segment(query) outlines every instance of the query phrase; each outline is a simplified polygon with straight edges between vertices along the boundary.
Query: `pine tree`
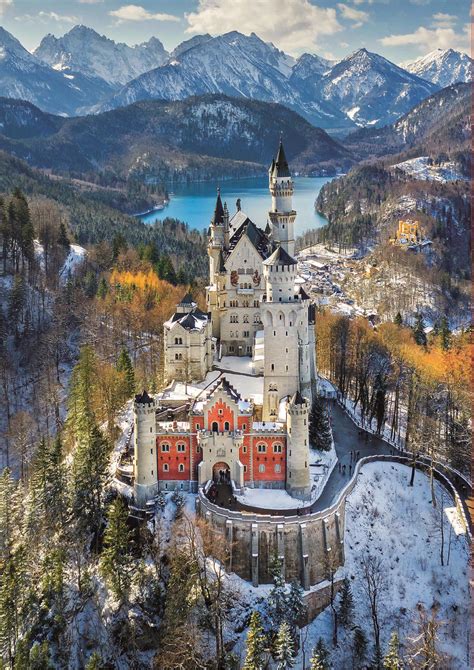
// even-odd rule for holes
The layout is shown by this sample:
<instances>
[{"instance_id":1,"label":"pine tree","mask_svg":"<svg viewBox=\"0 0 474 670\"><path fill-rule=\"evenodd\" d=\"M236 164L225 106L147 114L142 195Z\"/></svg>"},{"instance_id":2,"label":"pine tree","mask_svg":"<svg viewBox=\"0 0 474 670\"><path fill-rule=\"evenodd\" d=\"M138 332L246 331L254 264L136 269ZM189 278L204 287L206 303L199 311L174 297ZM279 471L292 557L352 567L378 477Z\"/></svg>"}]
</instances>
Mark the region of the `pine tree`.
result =
<instances>
[{"instance_id":1,"label":"pine tree","mask_svg":"<svg viewBox=\"0 0 474 670\"><path fill-rule=\"evenodd\" d=\"M31 648L29 654L28 670L53 670L55 666L51 662L48 642L45 640L41 643L35 642Z\"/></svg>"},{"instance_id":2,"label":"pine tree","mask_svg":"<svg viewBox=\"0 0 474 670\"><path fill-rule=\"evenodd\" d=\"M103 300L107 296L109 289L106 279L102 276L99 281L97 292L97 297Z\"/></svg>"},{"instance_id":3,"label":"pine tree","mask_svg":"<svg viewBox=\"0 0 474 670\"><path fill-rule=\"evenodd\" d=\"M276 641L276 652L275 656L277 661L277 666L278 670L287 670L294 667L295 661L295 647L293 639L292 632L288 623L285 620L281 625L279 629Z\"/></svg>"},{"instance_id":4,"label":"pine tree","mask_svg":"<svg viewBox=\"0 0 474 670\"><path fill-rule=\"evenodd\" d=\"M268 596L267 603L268 617L274 630L278 630L282 622L286 620L287 616L287 602L288 594L286 588L285 582L282 576L282 561L275 555L272 559L270 567L270 573L272 576L274 585Z\"/></svg>"},{"instance_id":5,"label":"pine tree","mask_svg":"<svg viewBox=\"0 0 474 670\"><path fill-rule=\"evenodd\" d=\"M313 448L324 451L330 451L332 444L332 433L328 413L324 405L324 401L322 397L319 396L314 398L309 418L309 435L310 443Z\"/></svg>"},{"instance_id":6,"label":"pine tree","mask_svg":"<svg viewBox=\"0 0 474 670\"><path fill-rule=\"evenodd\" d=\"M289 593L287 596L287 619L292 631L293 636L295 636L297 626L302 621L308 611L303 598L304 592L300 584L295 580L291 582Z\"/></svg>"},{"instance_id":7,"label":"pine tree","mask_svg":"<svg viewBox=\"0 0 474 670\"><path fill-rule=\"evenodd\" d=\"M403 325L403 321L402 316L400 312L397 312L396 316L395 317L394 322L397 326L401 327Z\"/></svg>"},{"instance_id":8,"label":"pine tree","mask_svg":"<svg viewBox=\"0 0 474 670\"><path fill-rule=\"evenodd\" d=\"M57 239L57 244L65 249L69 250L70 246L70 242L65 223L61 221L58 232Z\"/></svg>"},{"instance_id":9,"label":"pine tree","mask_svg":"<svg viewBox=\"0 0 474 670\"><path fill-rule=\"evenodd\" d=\"M89 658L85 667L85 670L101 670L102 666L102 660L99 653L97 652L93 652Z\"/></svg>"},{"instance_id":10,"label":"pine tree","mask_svg":"<svg viewBox=\"0 0 474 670\"><path fill-rule=\"evenodd\" d=\"M427 342L426 335L424 329L425 328L423 318L421 314L417 314L413 331L414 338L416 343L421 346L426 346Z\"/></svg>"},{"instance_id":11,"label":"pine tree","mask_svg":"<svg viewBox=\"0 0 474 670\"><path fill-rule=\"evenodd\" d=\"M451 333L447 319L444 315L441 321L440 328L439 332L441 345L442 349L446 351L446 350L450 349L451 345Z\"/></svg>"},{"instance_id":12,"label":"pine tree","mask_svg":"<svg viewBox=\"0 0 474 670\"><path fill-rule=\"evenodd\" d=\"M254 611L251 616L247 637L246 648L246 658L242 670L263 670L265 663L265 638L260 615L257 611Z\"/></svg>"},{"instance_id":13,"label":"pine tree","mask_svg":"<svg viewBox=\"0 0 474 670\"><path fill-rule=\"evenodd\" d=\"M127 511L122 499L118 498L111 503L109 508L108 521L104 536L104 546L100 561L101 571L115 596L120 600L124 600L128 597L131 581L132 558L131 553L131 536L127 524Z\"/></svg>"},{"instance_id":14,"label":"pine tree","mask_svg":"<svg viewBox=\"0 0 474 670\"><path fill-rule=\"evenodd\" d=\"M360 666L366 657L368 644L367 639L362 629L358 626L354 627L353 640L353 644L354 658L358 666Z\"/></svg>"},{"instance_id":15,"label":"pine tree","mask_svg":"<svg viewBox=\"0 0 474 670\"><path fill-rule=\"evenodd\" d=\"M329 670L329 653L326 647L322 638L320 637L313 652L311 660L311 670Z\"/></svg>"},{"instance_id":16,"label":"pine tree","mask_svg":"<svg viewBox=\"0 0 474 670\"><path fill-rule=\"evenodd\" d=\"M118 358L116 367L118 372L123 373L125 380L125 385L124 389L126 397L129 398L132 396L135 390L135 376L132 362L127 349L123 347Z\"/></svg>"},{"instance_id":17,"label":"pine tree","mask_svg":"<svg viewBox=\"0 0 474 670\"><path fill-rule=\"evenodd\" d=\"M339 622L344 626L349 626L352 622L354 611L354 605L352 592L350 583L349 579L345 577L342 584L340 601L339 608Z\"/></svg>"},{"instance_id":18,"label":"pine tree","mask_svg":"<svg viewBox=\"0 0 474 670\"><path fill-rule=\"evenodd\" d=\"M26 300L26 290L23 275L17 274L14 277L13 283L8 300L8 318L14 329L15 336L18 337L18 331L20 323L21 322Z\"/></svg>"},{"instance_id":19,"label":"pine tree","mask_svg":"<svg viewBox=\"0 0 474 670\"><path fill-rule=\"evenodd\" d=\"M398 634L394 630L390 638L388 649L383 661L383 666L384 670L402 670L402 663L400 659L399 652L399 647L400 647Z\"/></svg>"}]
</instances>

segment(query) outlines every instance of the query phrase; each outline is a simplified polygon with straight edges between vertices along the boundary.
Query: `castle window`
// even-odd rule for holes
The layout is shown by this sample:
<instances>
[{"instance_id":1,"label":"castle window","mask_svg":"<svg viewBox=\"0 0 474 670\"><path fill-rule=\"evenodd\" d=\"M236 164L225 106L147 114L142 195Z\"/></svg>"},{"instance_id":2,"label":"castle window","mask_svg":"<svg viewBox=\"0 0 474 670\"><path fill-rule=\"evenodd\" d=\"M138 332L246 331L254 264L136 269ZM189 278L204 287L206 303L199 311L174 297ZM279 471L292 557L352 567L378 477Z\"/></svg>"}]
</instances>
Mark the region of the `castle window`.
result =
<instances>
[{"instance_id":1,"label":"castle window","mask_svg":"<svg viewBox=\"0 0 474 670\"><path fill-rule=\"evenodd\" d=\"M154 475L153 468L151 471L151 475L153 476Z\"/></svg>"},{"instance_id":2,"label":"castle window","mask_svg":"<svg viewBox=\"0 0 474 670\"><path fill-rule=\"evenodd\" d=\"M218 424L217 422L213 422L212 425L212 429L211 427L212 432L218 432Z\"/></svg>"},{"instance_id":3,"label":"castle window","mask_svg":"<svg viewBox=\"0 0 474 670\"><path fill-rule=\"evenodd\" d=\"M243 331L243 337L249 337L250 335L250 331Z\"/></svg>"},{"instance_id":4,"label":"castle window","mask_svg":"<svg viewBox=\"0 0 474 670\"><path fill-rule=\"evenodd\" d=\"M151 425L150 427L150 433L154 432L153 431L153 427Z\"/></svg>"},{"instance_id":5,"label":"castle window","mask_svg":"<svg viewBox=\"0 0 474 670\"><path fill-rule=\"evenodd\" d=\"M273 445L273 452L276 453L282 453L282 445L278 443Z\"/></svg>"},{"instance_id":6,"label":"castle window","mask_svg":"<svg viewBox=\"0 0 474 670\"><path fill-rule=\"evenodd\" d=\"M258 468L258 469L260 473L264 473L265 471L265 466L264 464L260 464Z\"/></svg>"},{"instance_id":7,"label":"castle window","mask_svg":"<svg viewBox=\"0 0 474 670\"><path fill-rule=\"evenodd\" d=\"M153 448L151 448L150 451L151 454L153 454Z\"/></svg>"},{"instance_id":8,"label":"castle window","mask_svg":"<svg viewBox=\"0 0 474 670\"><path fill-rule=\"evenodd\" d=\"M163 470L164 472L168 472L169 470L169 465L168 463L164 463L163 466Z\"/></svg>"},{"instance_id":9,"label":"castle window","mask_svg":"<svg viewBox=\"0 0 474 670\"><path fill-rule=\"evenodd\" d=\"M259 303L258 300L254 300L254 307L259 307Z\"/></svg>"},{"instance_id":10,"label":"castle window","mask_svg":"<svg viewBox=\"0 0 474 670\"><path fill-rule=\"evenodd\" d=\"M257 448L258 453L266 453L266 445L264 444L259 444L258 443Z\"/></svg>"},{"instance_id":11,"label":"castle window","mask_svg":"<svg viewBox=\"0 0 474 670\"><path fill-rule=\"evenodd\" d=\"M170 450L170 445L168 444L162 444L161 447L161 451L164 452L169 452Z\"/></svg>"},{"instance_id":12,"label":"castle window","mask_svg":"<svg viewBox=\"0 0 474 670\"><path fill-rule=\"evenodd\" d=\"M175 339L175 343L176 345L180 345L184 342L182 342L182 338L180 337L176 337Z\"/></svg>"},{"instance_id":13,"label":"castle window","mask_svg":"<svg viewBox=\"0 0 474 670\"><path fill-rule=\"evenodd\" d=\"M218 412L218 413L221 417L223 414L223 409L219 409Z\"/></svg>"},{"instance_id":14,"label":"castle window","mask_svg":"<svg viewBox=\"0 0 474 670\"><path fill-rule=\"evenodd\" d=\"M271 366L271 370L274 371L275 367L274 369L274 365L272 362Z\"/></svg>"},{"instance_id":15,"label":"castle window","mask_svg":"<svg viewBox=\"0 0 474 670\"><path fill-rule=\"evenodd\" d=\"M229 345L229 353L234 353L234 345Z\"/></svg>"},{"instance_id":16,"label":"castle window","mask_svg":"<svg viewBox=\"0 0 474 670\"><path fill-rule=\"evenodd\" d=\"M247 314L246 313L243 317L243 323L249 323L249 318Z\"/></svg>"},{"instance_id":17,"label":"castle window","mask_svg":"<svg viewBox=\"0 0 474 670\"><path fill-rule=\"evenodd\" d=\"M248 466L244 465L244 473L248 472L247 471L247 467Z\"/></svg>"},{"instance_id":18,"label":"castle window","mask_svg":"<svg viewBox=\"0 0 474 670\"><path fill-rule=\"evenodd\" d=\"M229 431L230 430L230 426L229 422L226 421L224 424L224 429L225 431Z\"/></svg>"},{"instance_id":19,"label":"castle window","mask_svg":"<svg viewBox=\"0 0 474 670\"><path fill-rule=\"evenodd\" d=\"M178 466L178 471L180 472L184 472L184 464L180 463Z\"/></svg>"},{"instance_id":20,"label":"castle window","mask_svg":"<svg viewBox=\"0 0 474 670\"><path fill-rule=\"evenodd\" d=\"M231 314L230 317L230 323L237 323L239 322L238 317L239 316L235 314Z\"/></svg>"},{"instance_id":21,"label":"castle window","mask_svg":"<svg viewBox=\"0 0 474 670\"><path fill-rule=\"evenodd\" d=\"M281 471L281 464L275 464L274 468L274 472L276 473L280 473Z\"/></svg>"},{"instance_id":22,"label":"castle window","mask_svg":"<svg viewBox=\"0 0 474 670\"><path fill-rule=\"evenodd\" d=\"M243 448L243 453L247 453L247 446L244 445Z\"/></svg>"},{"instance_id":23,"label":"castle window","mask_svg":"<svg viewBox=\"0 0 474 670\"><path fill-rule=\"evenodd\" d=\"M186 448L185 444L179 443L181 444L177 444L177 451L180 452L185 452Z\"/></svg>"}]
</instances>

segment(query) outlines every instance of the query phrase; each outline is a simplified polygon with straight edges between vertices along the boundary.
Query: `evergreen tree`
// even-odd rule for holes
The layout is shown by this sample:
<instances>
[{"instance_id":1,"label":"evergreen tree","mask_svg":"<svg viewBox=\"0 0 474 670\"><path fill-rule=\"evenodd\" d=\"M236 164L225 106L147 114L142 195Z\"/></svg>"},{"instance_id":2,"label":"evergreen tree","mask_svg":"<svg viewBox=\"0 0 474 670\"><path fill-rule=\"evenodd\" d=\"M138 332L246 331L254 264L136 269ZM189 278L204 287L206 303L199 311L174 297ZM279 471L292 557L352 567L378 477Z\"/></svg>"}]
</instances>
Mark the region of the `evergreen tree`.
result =
<instances>
[{"instance_id":1,"label":"evergreen tree","mask_svg":"<svg viewBox=\"0 0 474 670\"><path fill-rule=\"evenodd\" d=\"M128 247L126 239L122 233L117 233L113 239L112 244L112 250L113 260L116 261L119 255L122 251L126 251Z\"/></svg>"},{"instance_id":2,"label":"evergreen tree","mask_svg":"<svg viewBox=\"0 0 474 670\"><path fill-rule=\"evenodd\" d=\"M316 396L313 401L311 411L309 417L309 435L310 443L313 448L324 451L328 451L331 449L332 441L332 433L328 413L324 405L323 397Z\"/></svg>"},{"instance_id":3,"label":"evergreen tree","mask_svg":"<svg viewBox=\"0 0 474 670\"><path fill-rule=\"evenodd\" d=\"M401 327L403 325L403 321L402 316L400 312L397 312L396 316L395 317L394 322L397 326Z\"/></svg>"},{"instance_id":4,"label":"evergreen tree","mask_svg":"<svg viewBox=\"0 0 474 670\"><path fill-rule=\"evenodd\" d=\"M133 365L127 349L123 347L119 355L117 362L117 371L123 373L125 380L125 384L124 391L127 398L130 398L133 394L135 390L135 377Z\"/></svg>"},{"instance_id":5,"label":"evergreen tree","mask_svg":"<svg viewBox=\"0 0 474 670\"><path fill-rule=\"evenodd\" d=\"M278 670L287 670L294 667L295 661L295 647L293 639L292 632L288 623L285 620L281 625L279 629L276 641L276 652L275 656L277 661L277 666Z\"/></svg>"},{"instance_id":6,"label":"evergreen tree","mask_svg":"<svg viewBox=\"0 0 474 670\"><path fill-rule=\"evenodd\" d=\"M311 660L311 670L329 670L329 652L326 647L322 638L320 637L313 652Z\"/></svg>"},{"instance_id":7,"label":"evergreen tree","mask_svg":"<svg viewBox=\"0 0 474 670\"><path fill-rule=\"evenodd\" d=\"M448 322L447 318L444 316L442 317L439 331L441 346L444 351L448 350L451 346L451 333Z\"/></svg>"},{"instance_id":8,"label":"evergreen tree","mask_svg":"<svg viewBox=\"0 0 474 670\"><path fill-rule=\"evenodd\" d=\"M421 346L426 346L427 342L426 335L424 329L425 328L423 318L421 314L417 314L413 331L414 338L416 343Z\"/></svg>"},{"instance_id":9,"label":"evergreen tree","mask_svg":"<svg viewBox=\"0 0 474 670\"><path fill-rule=\"evenodd\" d=\"M104 536L104 546L100 561L101 571L115 596L120 600L124 600L128 597L131 581L132 558L130 550L131 536L127 524L127 511L122 499L118 498L111 503L109 508L108 521Z\"/></svg>"},{"instance_id":10,"label":"evergreen tree","mask_svg":"<svg viewBox=\"0 0 474 670\"><path fill-rule=\"evenodd\" d=\"M274 585L268 596L267 603L268 617L274 630L278 630L282 622L287 619L287 602L288 594L287 594L285 582L282 576L282 561L274 554L270 566L270 573L272 576Z\"/></svg>"},{"instance_id":11,"label":"evergreen tree","mask_svg":"<svg viewBox=\"0 0 474 670\"><path fill-rule=\"evenodd\" d=\"M26 289L23 275L17 274L14 277L13 283L8 300L8 318L14 329L15 335L18 336L18 330L20 322L21 322L26 300Z\"/></svg>"},{"instance_id":12,"label":"evergreen tree","mask_svg":"<svg viewBox=\"0 0 474 670\"><path fill-rule=\"evenodd\" d=\"M265 666L265 638L260 615L257 611L254 611L251 616L247 637L246 648L246 658L242 670L262 670Z\"/></svg>"},{"instance_id":13,"label":"evergreen tree","mask_svg":"<svg viewBox=\"0 0 474 670\"><path fill-rule=\"evenodd\" d=\"M28 670L53 670L55 666L52 663L50 659L49 647L48 643L45 639L42 643L35 642L31 648L29 654Z\"/></svg>"},{"instance_id":14,"label":"evergreen tree","mask_svg":"<svg viewBox=\"0 0 474 670\"><path fill-rule=\"evenodd\" d=\"M99 281L97 292L97 296L101 299L103 300L107 296L109 288L106 279L102 276Z\"/></svg>"},{"instance_id":15,"label":"evergreen tree","mask_svg":"<svg viewBox=\"0 0 474 670\"><path fill-rule=\"evenodd\" d=\"M65 249L69 250L70 246L70 242L65 223L62 221L60 222L57 238L57 244Z\"/></svg>"},{"instance_id":16,"label":"evergreen tree","mask_svg":"<svg viewBox=\"0 0 474 670\"><path fill-rule=\"evenodd\" d=\"M89 658L85 667L85 670L101 670L102 666L102 660L99 653L97 652L93 652Z\"/></svg>"},{"instance_id":17,"label":"evergreen tree","mask_svg":"<svg viewBox=\"0 0 474 670\"><path fill-rule=\"evenodd\" d=\"M350 583L349 579L345 577L342 584L340 601L339 608L339 622L344 626L349 626L352 622L354 611L354 605L352 592Z\"/></svg>"},{"instance_id":18,"label":"evergreen tree","mask_svg":"<svg viewBox=\"0 0 474 670\"><path fill-rule=\"evenodd\" d=\"M299 623L305 617L307 610L303 597L304 592L300 584L295 580L291 582L289 593L287 596L287 619L290 626L294 639L296 636L296 630Z\"/></svg>"},{"instance_id":19,"label":"evergreen tree","mask_svg":"<svg viewBox=\"0 0 474 670\"><path fill-rule=\"evenodd\" d=\"M390 638L388 649L383 661L383 666L384 670L402 670L402 663L399 654L399 647L400 647L398 635L396 631L394 631Z\"/></svg>"},{"instance_id":20,"label":"evergreen tree","mask_svg":"<svg viewBox=\"0 0 474 670\"><path fill-rule=\"evenodd\" d=\"M368 644L367 639L362 629L358 626L354 627L353 640L353 646L354 658L358 667L361 665L366 657Z\"/></svg>"}]
</instances>

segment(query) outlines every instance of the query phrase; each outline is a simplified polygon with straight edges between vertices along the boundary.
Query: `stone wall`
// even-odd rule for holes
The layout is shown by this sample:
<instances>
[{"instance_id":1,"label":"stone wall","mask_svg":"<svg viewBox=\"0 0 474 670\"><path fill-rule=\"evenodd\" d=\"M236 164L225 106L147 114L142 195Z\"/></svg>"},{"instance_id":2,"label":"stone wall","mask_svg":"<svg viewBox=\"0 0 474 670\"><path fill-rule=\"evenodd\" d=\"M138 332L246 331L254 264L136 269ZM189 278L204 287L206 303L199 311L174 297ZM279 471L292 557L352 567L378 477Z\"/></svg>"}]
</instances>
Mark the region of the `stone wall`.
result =
<instances>
[{"instance_id":1,"label":"stone wall","mask_svg":"<svg viewBox=\"0 0 474 670\"><path fill-rule=\"evenodd\" d=\"M333 571L344 563L344 499L325 511L304 516L269 516L228 511L212 504L200 490L196 503L198 514L207 520L222 537L227 544L229 555L227 568L255 586L271 582L270 565L275 554L283 560L283 576L288 583L296 579L307 591L312 586L324 581L328 575L328 561Z\"/></svg>"}]
</instances>

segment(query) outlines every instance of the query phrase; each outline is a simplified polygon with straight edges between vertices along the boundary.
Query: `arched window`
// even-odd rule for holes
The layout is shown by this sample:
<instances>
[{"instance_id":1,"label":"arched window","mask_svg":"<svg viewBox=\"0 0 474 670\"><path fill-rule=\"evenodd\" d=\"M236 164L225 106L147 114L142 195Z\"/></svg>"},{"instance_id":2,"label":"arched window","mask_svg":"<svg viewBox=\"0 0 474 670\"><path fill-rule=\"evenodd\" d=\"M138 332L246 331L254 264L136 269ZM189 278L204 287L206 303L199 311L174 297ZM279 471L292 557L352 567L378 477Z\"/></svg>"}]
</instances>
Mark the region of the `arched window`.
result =
<instances>
[{"instance_id":1,"label":"arched window","mask_svg":"<svg viewBox=\"0 0 474 670\"><path fill-rule=\"evenodd\" d=\"M170 445L165 443L161 445L161 451L164 452L169 452L170 450Z\"/></svg>"},{"instance_id":2,"label":"arched window","mask_svg":"<svg viewBox=\"0 0 474 670\"><path fill-rule=\"evenodd\" d=\"M163 470L164 472L168 472L169 470L169 465L168 463L164 463L163 466Z\"/></svg>"},{"instance_id":3,"label":"arched window","mask_svg":"<svg viewBox=\"0 0 474 670\"><path fill-rule=\"evenodd\" d=\"M264 464L260 464L258 469L260 473L264 473L265 471L265 466Z\"/></svg>"},{"instance_id":4,"label":"arched window","mask_svg":"<svg viewBox=\"0 0 474 670\"><path fill-rule=\"evenodd\" d=\"M262 443L261 443L257 445L257 449L258 453L266 453L266 444Z\"/></svg>"},{"instance_id":5,"label":"arched window","mask_svg":"<svg viewBox=\"0 0 474 670\"><path fill-rule=\"evenodd\" d=\"M185 452L186 448L185 444L181 443L177 444L177 451L180 452Z\"/></svg>"},{"instance_id":6,"label":"arched window","mask_svg":"<svg viewBox=\"0 0 474 670\"><path fill-rule=\"evenodd\" d=\"M230 323L237 323L239 322L238 317L239 316L235 314L231 314L230 317Z\"/></svg>"},{"instance_id":7,"label":"arched window","mask_svg":"<svg viewBox=\"0 0 474 670\"><path fill-rule=\"evenodd\" d=\"M280 473L281 471L281 464L277 463L278 464L275 464L274 468L274 472L276 473Z\"/></svg>"},{"instance_id":8,"label":"arched window","mask_svg":"<svg viewBox=\"0 0 474 670\"><path fill-rule=\"evenodd\" d=\"M180 472L184 472L184 464L180 463L178 466L178 471Z\"/></svg>"},{"instance_id":9,"label":"arched window","mask_svg":"<svg viewBox=\"0 0 474 670\"><path fill-rule=\"evenodd\" d=\"M249 323L249 319L248 315L244 315L243 318L243 323Z\"/></svg>"},{"instance_id":10,"label":"arched window","mask_svg":"<svg viewBox=\"0 0 474 670\"><path fill-rule=\"evenodd\" d=\"M211 428L212 432L218 432L219 428L218 426L218 422L213 422Z\"/></svg>"},{"instance_id":11,"label":"arched window","mask_svg":"<svg viewBox=\"0 0 474 670\"><path fill-rule=\"evenodd\" d=\"M224 424L224 429L225 431L229 431L230 429L230 424L227 420Z\"/></svg>"},{"instance_id":12,"label":"arched window","mask_svg":"<svg viewBox=\"0 0 474 670\"><path fill-rule=\"evenodd\" d=\"M273 444L273 452L276 453L282 453L282 444L278 443L274 443L276 444Z\"/></svg>"}]
</instances>

